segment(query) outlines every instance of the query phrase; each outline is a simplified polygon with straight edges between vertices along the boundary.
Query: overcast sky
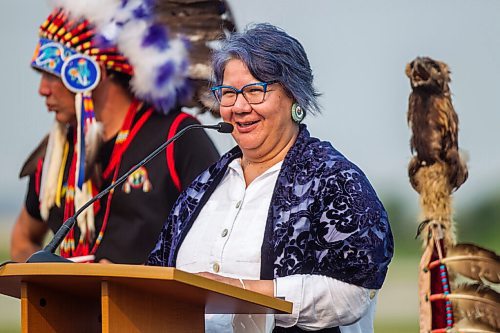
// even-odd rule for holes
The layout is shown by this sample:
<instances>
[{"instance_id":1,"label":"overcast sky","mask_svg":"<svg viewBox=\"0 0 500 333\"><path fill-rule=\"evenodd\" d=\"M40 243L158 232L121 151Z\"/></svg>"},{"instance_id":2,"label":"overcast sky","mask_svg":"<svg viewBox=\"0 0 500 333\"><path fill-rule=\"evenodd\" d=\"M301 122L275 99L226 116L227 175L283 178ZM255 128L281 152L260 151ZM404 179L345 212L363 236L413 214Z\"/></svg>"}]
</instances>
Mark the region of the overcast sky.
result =
<instances>
[{"instance_id":1,"label":"overcast sky","mask_svg":"<svg viewBox=\"0 0 500 333\"><path fill-rule=\"evenodd\" d=\"M406 113L410 88L404 72L405 64L418 56L428 56L446 62L452 70L452 84L453 102L460 119L459 144L469 155L470 178L456 194L458 205L465 204L496 189L500 183L500 97L500 0L445 0L435 1L386 0L382 1L286 0L255 0L251 1L231 0L233 12L239 28L251 22L268 22L280 26L303 43L315 74L316 87L323 95L320 99L323 109L322 115L305 119L313 135L332 142L334 146L362 168L382 197L389 194L401 196L416 205L416 195L408 184L406 167L410 156L408 141L410 134L406 122ZM3 119L0 130L2 163L0 199L0 214L5 215L17 212L23 200L26 183L17 179L18 171L25 157L47 131L53 118L46 112L43 101L37 94L38 75L28 67L37 38L37 28L49 13L49 6L42 0L23 0L19 1L2 1L0 13L0 39L3 44L1 53L2 79L0 83Z\"/></svg>"}]
</instances>

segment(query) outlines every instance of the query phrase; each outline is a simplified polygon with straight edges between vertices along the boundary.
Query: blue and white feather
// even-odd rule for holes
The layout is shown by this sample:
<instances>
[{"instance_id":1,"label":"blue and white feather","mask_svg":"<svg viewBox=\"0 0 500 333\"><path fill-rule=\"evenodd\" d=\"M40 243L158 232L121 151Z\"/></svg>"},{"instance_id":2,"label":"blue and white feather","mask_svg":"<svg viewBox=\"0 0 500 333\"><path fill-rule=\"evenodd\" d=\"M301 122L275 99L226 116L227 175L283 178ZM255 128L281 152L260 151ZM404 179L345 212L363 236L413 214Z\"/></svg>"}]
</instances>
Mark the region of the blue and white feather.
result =
<instances>
[{"instance_id":1,"label":"blue and white feather","mask_svg":"<svg viewBox=\"0 0 500 333\"><path fill-rule=\"evenodd\" d=\"M116 45L121 53L127 58L134 69L134 74L130 82L131 88L136 97L152 104L161 112L167 113L178 103L189 97L190 91L187 80L189 67L188 46L187 40L180 37L171 37L166 26L156 23L154 15L154 0L53 0L54 5L65 9L74 17L84 18L96 26L99 41L104 45Z\"/></svg>"}]
</instances>

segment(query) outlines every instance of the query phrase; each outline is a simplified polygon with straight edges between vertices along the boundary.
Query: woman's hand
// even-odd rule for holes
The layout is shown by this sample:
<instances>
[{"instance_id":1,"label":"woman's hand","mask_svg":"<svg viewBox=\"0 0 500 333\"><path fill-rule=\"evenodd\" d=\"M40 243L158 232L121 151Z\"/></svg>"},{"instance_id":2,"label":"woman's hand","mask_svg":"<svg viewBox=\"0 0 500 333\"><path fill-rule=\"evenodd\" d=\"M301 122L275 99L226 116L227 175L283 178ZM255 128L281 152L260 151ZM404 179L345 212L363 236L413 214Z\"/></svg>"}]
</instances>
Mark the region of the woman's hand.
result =
<instances>
[{"instance_id":1,"label":"woman's hand","mask_svg":"<svg viewBox=\"0 0 500 333\"><path fill-rule=\"evenodd\" d=\"M241 288L242 288L246 289L244 285L238 279L226 277L212 273L208 272L200 272L194 274L197 275L213 280L224 283Z\"/></svg>"},{"instance_id":2,"label":"woman's hand","mask_svg":"<svg viewBox=\"0 0 500 333\"><path fill-rule=\"evenodd\" d=\"M113 262L108 259L104 258L103 258L99 260L99 263L102 264L113 264Z\"/></svg>"},{"instance_id":3,"label":"woman's hand","mask_svg":"<svg viewBox=\"0 0 500 333\"><path fill-rule=\"evenodd\" d=\"M208 272L200 272L195 274L197 275L234 286L264 294L268 296L274 297L274 282L271 280L241 280L237 278L232 278L226 277L212 273Z\"/></svg>"}]
</instances>

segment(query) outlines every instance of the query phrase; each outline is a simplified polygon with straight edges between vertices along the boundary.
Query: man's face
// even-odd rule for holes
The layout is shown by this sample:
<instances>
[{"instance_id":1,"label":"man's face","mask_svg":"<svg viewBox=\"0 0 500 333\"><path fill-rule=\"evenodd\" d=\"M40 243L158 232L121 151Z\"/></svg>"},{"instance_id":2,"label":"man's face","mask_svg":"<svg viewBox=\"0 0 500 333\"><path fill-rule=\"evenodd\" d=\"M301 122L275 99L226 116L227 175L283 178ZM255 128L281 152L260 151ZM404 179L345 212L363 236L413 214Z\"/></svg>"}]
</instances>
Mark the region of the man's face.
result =
<instances>
[{"instance_id":1,"label":"man's face","mask_svg":"<svg viewBox=\"0 0 500 333\"><path fill-rule=\"evenodd\" d=\"M45 97L45 103L49 112L55 112L56 120L61 123L70 124L76 124L75 95L66 88L60 78L54 75L45 72L41 72L41 76L38 93L43 97Z\"/></svg>"}]
</instances>

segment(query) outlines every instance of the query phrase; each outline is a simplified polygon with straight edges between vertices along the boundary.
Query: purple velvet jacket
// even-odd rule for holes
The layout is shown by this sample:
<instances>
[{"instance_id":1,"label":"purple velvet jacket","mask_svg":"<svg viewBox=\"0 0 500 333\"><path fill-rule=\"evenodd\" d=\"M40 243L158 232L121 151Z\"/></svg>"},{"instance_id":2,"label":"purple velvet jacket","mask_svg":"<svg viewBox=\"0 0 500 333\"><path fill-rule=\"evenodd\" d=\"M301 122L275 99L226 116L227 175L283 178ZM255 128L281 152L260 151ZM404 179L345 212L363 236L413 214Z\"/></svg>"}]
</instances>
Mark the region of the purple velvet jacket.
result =
<instances>
[{"instance_id":1,"label":"purple velvet jacket","mask_svg":"<svg viewBox=\"0 0 500 333\"><path fill-rule=\"evenodd\" d=\"M371 289L379 289L383 284L393 253L393 240L386 211L363 172L329 144L311 137L305 125L301 125L299 136L283 162L269 207L266 228L262 245L261 279L271 279L296 274L312 274L328 276L352 284ZM163 228L158 241L148 260L148 265L175 266L178 249L200 211L224 176L230 161L241 156L241 150L236 146L196 179L179 197Z\"/></svg>"}]
</instances>

